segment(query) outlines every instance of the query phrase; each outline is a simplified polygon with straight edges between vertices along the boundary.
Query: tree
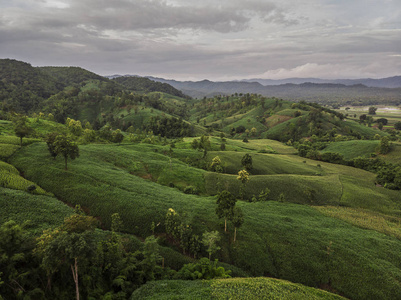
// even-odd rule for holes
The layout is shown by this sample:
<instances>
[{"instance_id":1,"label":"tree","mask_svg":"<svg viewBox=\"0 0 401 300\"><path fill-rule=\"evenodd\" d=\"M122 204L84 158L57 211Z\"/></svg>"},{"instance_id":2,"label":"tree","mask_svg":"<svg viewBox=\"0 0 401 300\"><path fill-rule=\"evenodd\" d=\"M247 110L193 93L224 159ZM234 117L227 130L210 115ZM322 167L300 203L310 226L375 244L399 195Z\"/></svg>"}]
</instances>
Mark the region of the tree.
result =
<instances>
[{"instance_id":1,"label":"tree","mask_svg":"<svg viewBox=\"0 0 401 300\"><path fill-rule=\"evenodd\" d=\"M398 121L400 122L396 122L394 125L394 128L397 130L401 130L401 121Z\"/></svg>"},{"instance_id":2,"label":"tree","mask_svg":"<svg viewBox=\"0 0 401 300\"><path fill-rule=\"evenodd\" d=\"M99 223L95 218L79 214L75 214L67 218L62 226L53 230L46 230L38 239L37 247L34 251L41 257L42 263L42 267L46 270L48 277L48 283L50 283L50 277L64 265L68 265L71 270L75 286L76 299L80 300L79 283L79 269L84 269L84 266L88 264L89 259L93 256L96 250L96 244L93 232Z\"/></svg>"},{"instance_id":3,"label":"tree","mask_svg":"<svg viewBox=\"0 0 401 300\"><path fill-rule=\"evenodd\" d=\"M112 218L111 225L111 231L114 232L120 232L123 227L123 222L122 222L119 214L117 213L115 213L111 215L111 220Z\"/></svg>"},{"instance_id":4,"label":"tree","mask_svg":"<svg viewBox=\"0 0 401 300\"><path fill-rule=\"evenodd\" d=\"M244 155L241 160L241 163L247 171L249 171L253 169L252 159L251 155L249 155L248 153Z\"/></svg>"},{"instance_id":5,"label":"tree","mask_svg":"<svg viewBox=\"0 0 401 300\"><path fill-rule=\"evenodd\" d=\"M154 280L156 274L161 272L161 268L158 264L162 259L159 253L159 246L155 237L152 235L145 239L143 247L143 252L144 259L141 263L144 274L146 280Z\"/></svg>"},{"instance_id":6,"label":"tree","mask_svg":"<svg viewBox=\"0 0 401 300\"><path fill-rule=\"evenodd\" d=\"M33 130L32 128L28 126L28 118L25 116L18 115L13 119L14 127L14 131L16 135L16 136L20 138L20 145L22 148L22 142L23 138L31 134L32 134Z\"/></svg>"},{"instance_id":7,"label":"tree","mask_svg":"<svg viewBox=\"0 0 401 300\"><path fill-rule=\"evenodd\" d=\"M234 232L234 244L236 240L237 227L238 228L240 228L244 222L244 218L242 210L238 207L234 207L233 212L231 219L235 229Z\"/></svg>"},{"instance_id":8,"label":"tree","mask_svg":"<svg viewBox=\"0 0 401 300\"><path fill-rule=\"evenodd\" d=\"M206 247L208 248L206 250L209 254L209 262L211 261L211 257L213 253L214 253L221 249L220 248L217 244L220 240L220 236L218 231L210 231L212 232L207 232L203 233L202 238L202 244Z\"/></svg>"},{"instance_id":9,"label":"tree","mask_svg":"<svg viewBox=\"0 0 401 300\"><path fill-rule=\"evenodd\" d=\"M227 219L230 219L233 213L233 209L235 205L237 200L235 198L229 191L225 190L220 193L219 194L216 202L218 206L216 208L216 213L219 219L224 217L225 221L225 226L224 230L226 233L227 229Z\"/></svg>"},{"instance_id":10,"label":"tree","mask_svg":"<svg viewBox=\"0 0 401 300\"><path fill-rule=\"evenodd\" d=\"M375 115L376 113L377 108L372 106L373 107L369 107L368 112L369 115Z\"/></svg>"},{"instance_id":11,"label":"tree","mask_svg":"<svg viewBox=\"0 0 401 300\"><path fill-rule=\"evenodd\" d=\"M383 125L387 125L388 123L388 119L384 118L380 118L375 121L378 123L382 123Z\"/></svg>"},{"instance_id":12,"label":"tree","mask_svg":"<svg viewBox=\"0 0 401 300\"><path fill-rule=\"evenodd\" d=\"M65 170L67 170L67 162L68 158L72 159L73 160L78 157L79 157L79 150L78 146L69 136L65 135L59 135L55 138L54 143L54 147L56 154L60 154L64 157L65 161Z\"/></svg>"},{"instance_id":13,"label":"tree","mask_svg":"<svg viewBox=\"0 0 401 300\"><path fill-rule=\"evenodd\" d=\"M378 147L378 152L381 154L387 154L390 150L390 146L389 139L386 135L385 137L382 137Z\"/></svg>"},{"instance_id":14,"label":"tree","mask_svg":"<svg viewBox=\"0 0 401 300\"><path fill-rule=\"evenodd\" d=\"M173 209L169 208L166 214L165 223L165 225L166 233L177 239L180 237L180 226L182 223L181 218L177 212Z\"/></svg>"},{"instance_id":15,"label":"tree","mask_svg":"<svg viewBox=\"0 0 401 300\"><path fill-rule=\"evenodd\" d=\"M211 164L210 165L211 172L212 171L219 172L217 173L223 172L223 167L221 165L221 158L220 160L219 156L215 156L217 157L214 157Z\"/></svg>"},{"instance_id":16,"label":"tree","mask_svg":"<svg viewBox=\"0 0 401 300\"><path fill-rule=\"evenodd\" d=\"M123 134L122 134L120 129L115 130L112 134L112 142L116 143L121 144L122 140L123 142L124 136Z\"/></svg>"},{"instance_id":17,"label":"tree","mask_svg":"<svg viewBox=\"0 0 401 300\"><path fill-rule=\"evenodd\" d=\"M244 199L244 193L245 187L249 180L249 173L245 170L240 170L238 173L237 180L241 181L242 184L240 189L240 193L241 199Z\"/></svg>"},{"instance_id":18,"label":"tree","mask_svg":"<svg viewBox=\"0 0 401 300\"><path fill-rule=\"evenodd\" d=\"M12 219L0 225L0 295L4 296L5 299L15 299L22 298L29 295L29 290L34 284L32 276L34 266L33 265L32 249L34 246L34 241L22 226L13 221Z\"/></svg>"},{"instance_id":19,"label":"tree","mask_svg":"<svg viewBox=\"0 0 401 300\"><path fill-rule=\"evenodd\" d=\"M58 132L53 132L48 134L47 135L45 141L46 141L48 148L49 151L51 156L55 159L57 157L58 153L56 151L54 143L56 138L59 134Z\"/></svg>"},{"instance_id":20,"label":"tree","mask_svg":"<svg viewBox=\"0 0 401 300\"><path fill-rule=\"evenodd\" d=\"M204 153L203 152L203 157L206 157L207 152L210 148L211 147L209 139L209 136L202 135L199 142L199 149L203 149Z\"/></svg>"}]
</instances>

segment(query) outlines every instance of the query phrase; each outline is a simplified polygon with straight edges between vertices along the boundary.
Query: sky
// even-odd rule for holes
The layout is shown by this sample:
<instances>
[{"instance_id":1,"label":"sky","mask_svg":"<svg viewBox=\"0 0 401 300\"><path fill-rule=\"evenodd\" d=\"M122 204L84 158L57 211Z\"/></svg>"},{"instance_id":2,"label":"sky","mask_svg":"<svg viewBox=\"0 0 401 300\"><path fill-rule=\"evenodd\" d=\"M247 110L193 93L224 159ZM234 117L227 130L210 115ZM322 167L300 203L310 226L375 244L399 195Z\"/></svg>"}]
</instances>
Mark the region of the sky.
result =
<instances>
[{"instance_id":1,"label":"sky","mask_svg":"<svg viewBox=\"0 0 401 300\"><path fill-rule=\"evenodd\" d=\"M225 0L13 0L0 0L0 58L10 58L24 61L36 66L79 66L101 75L125 74L160 77L179 80L229 80L259 78L276 79L295 77L309 77L331 79L356 78L379 78L401 75L401 0L395 0Z\"/></svg>"}]
</instances>

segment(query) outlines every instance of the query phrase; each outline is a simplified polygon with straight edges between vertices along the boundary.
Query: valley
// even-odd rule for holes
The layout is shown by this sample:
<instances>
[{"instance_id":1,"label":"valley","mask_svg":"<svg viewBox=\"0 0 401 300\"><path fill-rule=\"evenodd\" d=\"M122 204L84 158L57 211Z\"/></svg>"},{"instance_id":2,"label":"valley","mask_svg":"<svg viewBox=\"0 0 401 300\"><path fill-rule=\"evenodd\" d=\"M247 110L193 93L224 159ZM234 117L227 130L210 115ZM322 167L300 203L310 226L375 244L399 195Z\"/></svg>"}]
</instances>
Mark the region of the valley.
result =
<instances>
[{"instance_id":1,"label":"valley","mask_svg":"<svg viewBox=\"0 0 401 300\"><path fill-rule=\"evenodd\" d=\"M22 295L28 299L72 299L76 285L70 269L80 261L79 289L84 299L161 299L178 294L183 299L207 298L224 299L229 295L240 295L254 299L270 297L291 297L301 299L399 299L401 292L401 136L396 124L401 120L401 110L386 103L373 102L363 106L342 106L337 109L325 102L287 101L278 96L237 92L194 98L185 95L185 90L145 78L131 77L108 79L79 68L52 67L36 68L18 61L0 60L3 72L0 88L0 255L0 294L6 300ZM223 218L217 214L218 201L233 201L232 206L223 210ZM69 246L74 243L85 249L77 255ZM371 106L378 108L373 116L368 114ZM207 240L215 231L218 237L215 241ZM68 143L60 145L63 137Z\"/></svg>"}]
</instances>

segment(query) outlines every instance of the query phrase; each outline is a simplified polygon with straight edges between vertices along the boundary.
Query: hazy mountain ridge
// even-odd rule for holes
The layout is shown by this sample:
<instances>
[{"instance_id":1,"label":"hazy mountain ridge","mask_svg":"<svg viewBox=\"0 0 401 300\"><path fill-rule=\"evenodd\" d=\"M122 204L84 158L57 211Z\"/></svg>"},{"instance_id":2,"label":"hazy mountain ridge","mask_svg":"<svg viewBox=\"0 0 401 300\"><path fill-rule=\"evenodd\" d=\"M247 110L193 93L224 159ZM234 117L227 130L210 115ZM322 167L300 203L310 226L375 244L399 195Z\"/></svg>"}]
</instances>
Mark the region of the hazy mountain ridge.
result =
<instances>
[{"instance_id":1,"label":"hazy mountain ridge","mask_svg":"<svg viewBox=\"0 0 401 300\"><path fill-rule=\"evenodd\" d=\"M215 82L207 80L197 81L185 81L167 80L162 78L148 77L153 80L169 84L189 95L196 98L201 98L205 96L213 96L217 94L221 94L228 95L236 93L255 93L270 97L276 97L296 101L303 100L327 104L364 105L378 104L379 103L397 105L401 103L401 76L397 76L378 80L371 79L355 81L349 80L344 81L320 82L312 82L308 81L301 83L301 79L294 80L296 83L289 82L276 85L264 85L259 82L236 81L220 82ZM375 84L385 86L398 86L394 88L384 87L375 87L364 84ZM344 83L348 83L353 85L348 85Z\"/></svg>"},{"instance_id":2,"label":"hazy mountain ridge","mask_svg":"<svg viewBox=\"0 0 401 300\"><path fill-rule=\"evenodd\" d=\"M270 85L279 85L291 83L294 84L313 83L322 84L326 83L333 84L340 84L348 86L357 85L361 84L370 87L393 88L401 88L401 76L395 76L391 77L377 79L368 78L356 79L337 79L329 80L331 79L309 78L289 78L276 80L270 79L263 79L257 78L251 79L239 80L239 82L257 82L265 86Z\"/></svg>"}]
</instances>

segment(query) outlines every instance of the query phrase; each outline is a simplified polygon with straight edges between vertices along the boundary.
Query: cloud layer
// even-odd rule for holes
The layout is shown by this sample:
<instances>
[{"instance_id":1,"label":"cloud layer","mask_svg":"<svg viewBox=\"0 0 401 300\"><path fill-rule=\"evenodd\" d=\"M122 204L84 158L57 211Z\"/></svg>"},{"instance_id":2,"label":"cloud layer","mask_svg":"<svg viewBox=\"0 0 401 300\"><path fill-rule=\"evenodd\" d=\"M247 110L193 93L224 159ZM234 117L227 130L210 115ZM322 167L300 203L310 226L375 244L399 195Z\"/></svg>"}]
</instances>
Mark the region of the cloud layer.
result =
<instances>
[{"instance_id":1,"label":"cloud layer","mask_svg":"<svg viewBox=\"0 0 401 300\"><path fill-rule=\"evenodd\" d=\"M103 75L118 73L162 76L169 78L196 80L206 78L223 80L260 77L266 78L303 77L343 78L350 77L383 77L398 74L401 66L401 2L395 0L375 1L371 0L339 1L324 0L253 1L225 0L221 1L163 0L11 0L0 4L0 57L19 59L37 65L64 65L81 66Z\"/></svg>"}]
</instances>

